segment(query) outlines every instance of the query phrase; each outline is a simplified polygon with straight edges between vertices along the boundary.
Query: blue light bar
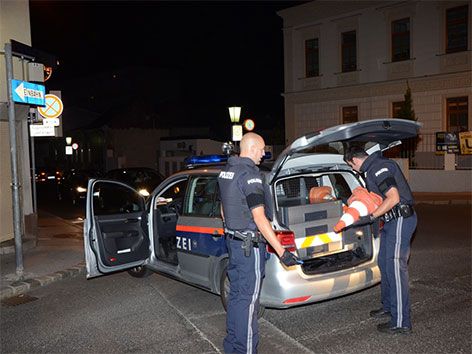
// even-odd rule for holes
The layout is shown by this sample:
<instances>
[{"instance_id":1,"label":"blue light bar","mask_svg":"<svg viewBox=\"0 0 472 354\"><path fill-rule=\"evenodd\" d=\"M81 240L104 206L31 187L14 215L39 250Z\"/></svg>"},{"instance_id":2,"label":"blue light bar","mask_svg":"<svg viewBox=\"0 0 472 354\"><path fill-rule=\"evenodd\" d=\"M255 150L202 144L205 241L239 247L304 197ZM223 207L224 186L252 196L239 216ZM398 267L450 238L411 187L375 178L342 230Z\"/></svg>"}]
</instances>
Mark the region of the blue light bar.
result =
<instances>
[{"instance_id":1,"label":"blue light bar","mask_svg":"<svg viewBox=\"0 0 472 354\"><path fill-rule=\"evenodd\" d=\"M199 155L201 156L196 156L186 157L184 161L186 165L195 165L210 164L223 163L227 161L228 157L227 155Z\"/></svg>"}]
</instances>

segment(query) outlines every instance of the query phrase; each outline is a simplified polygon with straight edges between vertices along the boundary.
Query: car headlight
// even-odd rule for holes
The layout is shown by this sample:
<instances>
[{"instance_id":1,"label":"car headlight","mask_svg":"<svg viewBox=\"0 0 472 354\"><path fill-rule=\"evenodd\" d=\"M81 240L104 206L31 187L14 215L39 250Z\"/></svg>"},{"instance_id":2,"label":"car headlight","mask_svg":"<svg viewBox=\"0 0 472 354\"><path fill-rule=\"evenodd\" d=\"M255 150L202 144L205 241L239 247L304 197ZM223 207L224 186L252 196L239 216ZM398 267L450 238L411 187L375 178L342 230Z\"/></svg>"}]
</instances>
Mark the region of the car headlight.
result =
<instances>
[{"instance_id":1,"label":"car headlight","mask_svg":"<svg viewBox=\"0 0 472 354\"><path fill-rule=\"evenodd\" d=\"M76 188L76 191L79 193L84 193L88 190L86 188L79 186Z\"/></svg>"},{"instance_id":2,"label":"car headlight","mask_svg":"<svg viewBox=\"0 0 472 354\"><path fill-rule=\"evenodd\" d=\"M138 191L140 195L141 194L143 196L148 197L150 195L148 191L147 190L143 188L144 189L141 189Z\"/></svg>"}]
</instances>

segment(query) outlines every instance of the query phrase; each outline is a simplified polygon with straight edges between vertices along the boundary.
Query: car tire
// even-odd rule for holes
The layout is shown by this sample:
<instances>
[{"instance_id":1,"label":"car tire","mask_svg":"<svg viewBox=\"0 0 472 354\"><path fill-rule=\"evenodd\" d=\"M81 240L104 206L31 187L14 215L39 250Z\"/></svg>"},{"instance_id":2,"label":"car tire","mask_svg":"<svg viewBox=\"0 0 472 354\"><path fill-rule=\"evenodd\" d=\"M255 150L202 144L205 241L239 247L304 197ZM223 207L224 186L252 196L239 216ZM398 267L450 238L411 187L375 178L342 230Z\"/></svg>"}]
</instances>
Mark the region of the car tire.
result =
<instances>
[{"instance_id":1,"label":"car tire","mask_svg":"<svg viewBox=\"0 0 472 354\"><path fill-rule=\"evenodd\" d=\"M225 266L222 272L220 280L220 295L222 304L225 310L226 312L227 310L227 304L229 292L229 279L227 275L227 266ZM265 311L265 306L259 304L258 318L262 317Z\"/></svg>"},{"instance_id":2,"label":"car tire","mask_svg":"<svg viewBox=\"0 0 472 354\"><path fill-rule=\"evenodd\" d=\"M142 278L150 276L153 272L144 266L138 266L128 270L129 275L130 275L137 278Z\"/></svg>"}]
</instances>

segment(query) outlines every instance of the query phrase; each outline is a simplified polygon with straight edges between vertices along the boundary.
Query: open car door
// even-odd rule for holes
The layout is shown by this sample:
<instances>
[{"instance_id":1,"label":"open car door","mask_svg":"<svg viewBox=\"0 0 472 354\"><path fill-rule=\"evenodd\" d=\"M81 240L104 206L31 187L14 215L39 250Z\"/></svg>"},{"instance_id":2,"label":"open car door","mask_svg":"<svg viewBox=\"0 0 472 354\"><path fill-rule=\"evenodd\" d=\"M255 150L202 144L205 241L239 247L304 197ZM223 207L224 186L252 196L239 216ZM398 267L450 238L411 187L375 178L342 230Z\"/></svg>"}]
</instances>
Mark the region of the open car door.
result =
<instances>
[{"instance_id":1,"label":"open car door","mask_svg":"<svg viewBox=\"0 0 472 354\"><path fill-rule=\"evenodd\" d=\"M147 215L144 198L136 191L128 185L115 181L91 179L88 184L86 206L86 219L84 223L84 243L86 263L87 278L91 278L141 265L149 256L150 252L149 245Z\"/></svg>"}]
</instances>

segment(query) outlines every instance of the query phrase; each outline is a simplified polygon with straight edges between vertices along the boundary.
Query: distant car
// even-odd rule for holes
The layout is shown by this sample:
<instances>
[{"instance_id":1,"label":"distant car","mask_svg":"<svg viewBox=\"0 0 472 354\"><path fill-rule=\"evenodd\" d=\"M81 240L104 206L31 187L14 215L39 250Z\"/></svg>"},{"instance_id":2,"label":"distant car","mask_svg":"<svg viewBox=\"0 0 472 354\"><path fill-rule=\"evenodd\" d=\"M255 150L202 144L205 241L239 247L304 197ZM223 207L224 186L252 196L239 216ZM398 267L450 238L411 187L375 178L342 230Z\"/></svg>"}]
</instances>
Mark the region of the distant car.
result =
<instances>
[{"instance_id":1,"label":"distant car","mask_svg":"<svg viewBox=\"0 0 472 354\"><path fill-rule=\"evenodd\" d=\"M76 169L65 172L62 177L58 183L57 195L59 200L69 200L75 205L79 204L81 200L85 199L87 192L87 186L89 178L97 178L103 176L99 171L90 169L84 170L74 170Z\"/></svg>"},{"instance_id":2,"label":"distant car","mask_svg":"<svg viewBox=\"0 0 472 354\"><path fill-rule=\"evenodd\" d=\"M268 254L260 299L261 307L285 308L319 301L349 294L377 284L381 279L376 257L379 251L379 224L349 227L339 233L332 231L343 212L343 208L354 189L364 184L362 178L347 165L342 155L345 144L361 144L371 153L378 149L385 150L402 140L417 135L420 123L401 119L376 119L332 127L298 138L281 153L268 172L261 171L265 178L267 191L266 211L270 216L276 235L285 249L296 254L305 263L285 268L271 247L267 246ZM126 269L135 277L144 277L155 271L219 294L226 309L229 284L227 276L228 257L221 214L217 178L225 162L202 156L192 161L193 168L173 174L157 187L147 199L124 183L107 180L90 180L86 206L86 219L84 225L84 242L88 279ZM315 198L316 191L330 190L331 199Z\"/></svg>"},{"instance_id":3,"label":"distant car","mask_svg":"<svg viewBox=\"0 0 472 354\"><path fill-rule=\"evenodd\" d=\"M42 167L37 167L35 168L36 172L35 177L37 183L57 182L61 180L62 178L63 173L64 172L59 169L54 169Z\"/></svg>"},{"instance_id":4,"label":"distant car","mask_svg":"<svg viewBox=\"0 0 472 354\"><path fill-rule=\"evenodd\" d=\"M104 178L119 181L125 183L129 185L138 191L143 197L148 197L152 192L164 179L157 171L151 168L141 167L135 167L133 168L127 168L117 169L111 170L105 174Z\"/></svg>"}]
</instances>

